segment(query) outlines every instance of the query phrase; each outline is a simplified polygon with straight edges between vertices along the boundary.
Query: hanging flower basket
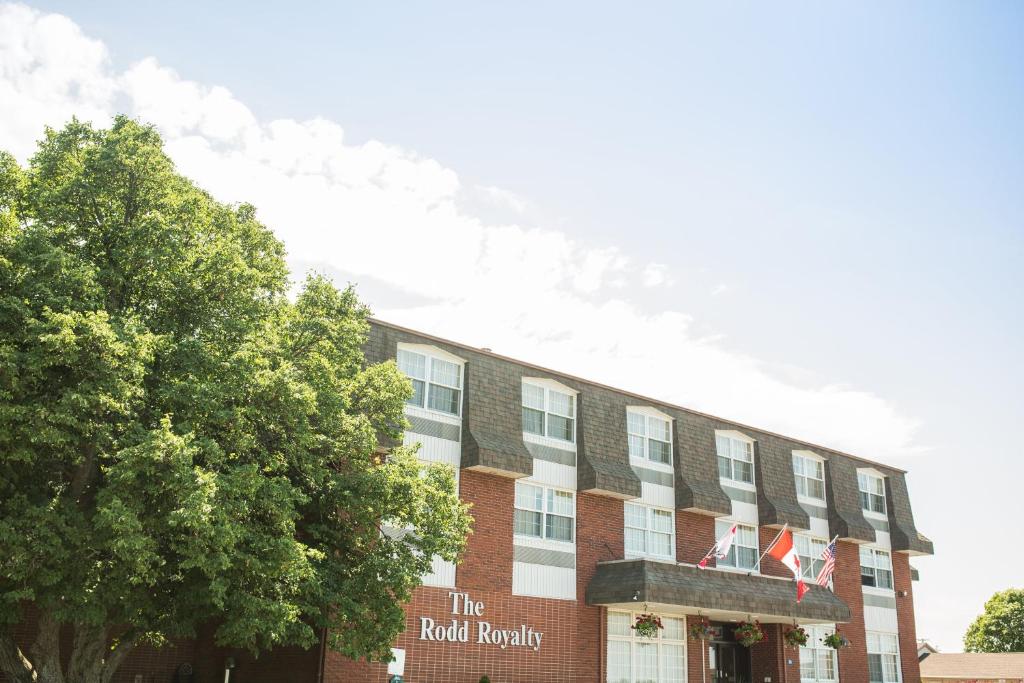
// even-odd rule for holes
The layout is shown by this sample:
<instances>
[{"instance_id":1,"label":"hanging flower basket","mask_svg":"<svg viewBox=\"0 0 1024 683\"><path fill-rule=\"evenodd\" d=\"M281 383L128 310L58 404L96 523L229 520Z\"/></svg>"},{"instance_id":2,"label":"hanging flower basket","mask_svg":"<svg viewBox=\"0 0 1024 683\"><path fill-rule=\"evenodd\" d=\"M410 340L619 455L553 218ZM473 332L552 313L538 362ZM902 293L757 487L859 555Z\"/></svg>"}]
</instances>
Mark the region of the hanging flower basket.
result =
<instances>
[{"instance_id":1,"label":"hanging flower basket","mask_svg":"<svg viewBox=\"0 0 1024 683\"><path fill-rule=\"evenodd\" d=\"M827 646L837 650L844 648L850 645L850 641L846 637L836 631L835 633L830 634L823 639L823 643Z\"/></svg>"},{"instance_id":2,"label":"hanging flower basket","mask_svg":"<svg viewBox=\"0 0 1024 683\"><path fill-rule=\"evenodd\" d=\"M746 647L750 647L760 642L766 637L758 620L753 622L741 622L734 628L734 638L742 645Z\"/></svg>"},{"instance_id":3,"label":"hanging flower basket","mask_svg":"<svg viewBox=\"0 0 1024 683\"><path fill-rule=\"evenodd\" d=\"M714 631L709 620L706 618L701 618L698 622L690 626L689 631L690 638L696 640L708 640L712 639Z\"/></svg>"},{"instance_id":4,"label":"hanging flower basket","mask_svg":"<svg viewBox=\"0 0 1024 683\"><path fill-rule=\"evenodd\" d=\"M633 628L638 636L648 638L652 638L656 636L659 630L663 629L662 623L659 617L653 614L639 614L636 618Z\"/></svg>"},{"instance_id":5,"label":"hanging flower basket","mask_svg":"<svg viewBox=\"0 0 1024 683\"><path fill-rule=\"evenodd\" d=\"M793 647L805 646L808 640L808 635L802 627L795 626L784 631L784 639L787 645Z\"/></svg>"}]
</instances>

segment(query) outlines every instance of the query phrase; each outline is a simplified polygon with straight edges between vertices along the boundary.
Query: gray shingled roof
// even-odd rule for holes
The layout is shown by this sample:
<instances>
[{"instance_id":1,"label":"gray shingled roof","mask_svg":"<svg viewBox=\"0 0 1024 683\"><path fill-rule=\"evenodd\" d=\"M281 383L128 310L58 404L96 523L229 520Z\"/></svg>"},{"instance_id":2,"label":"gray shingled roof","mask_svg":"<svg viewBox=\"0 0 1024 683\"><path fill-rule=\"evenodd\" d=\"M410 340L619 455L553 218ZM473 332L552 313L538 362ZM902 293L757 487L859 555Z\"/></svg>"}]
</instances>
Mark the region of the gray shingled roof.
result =
<instances>
[{"instance_id":1,"label":"gray shingled roof","mask_svg":"<svg viewBox=\"0 0 1024 683\"><path fill-rule=\"evenodd\" d=\"M600 563L587 588L586 601L588 605L607 605L633 602L636 591L637 601L674 605L710 610L730 611L765 616L771 615L796 619L808 619L844 623L850 621L850 609L828 589L813 585L800 603L796 603L794 582L769 577L711 570L702 570L692 566L637 559L633 560Z\"/></svg>"}]
</instances>

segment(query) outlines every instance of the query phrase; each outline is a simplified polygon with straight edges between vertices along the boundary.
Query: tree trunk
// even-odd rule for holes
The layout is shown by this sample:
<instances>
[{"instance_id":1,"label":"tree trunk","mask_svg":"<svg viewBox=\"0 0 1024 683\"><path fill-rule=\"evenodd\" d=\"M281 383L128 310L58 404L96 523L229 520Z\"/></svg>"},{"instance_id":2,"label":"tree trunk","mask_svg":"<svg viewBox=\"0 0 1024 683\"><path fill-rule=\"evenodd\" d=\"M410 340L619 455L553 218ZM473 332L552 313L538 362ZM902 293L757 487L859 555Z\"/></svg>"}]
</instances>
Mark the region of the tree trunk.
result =
<instances>
[{"instance_id":1,"label":"tree trunk","mask_svg":"<svg viewBox=\"0 0 1024 683\"><path fill-rule=\"evenodd\" d=\"M39 616L37 636L30 649L30 658L40 683L65 683L61 665L60 646L60 624L49 611L41 610Z\"/></svg>"},{"instance_id":2,"label":"tree trunk","mask_svg":"<svg viewBox=\"0 0 1024 683\"><path fill-rule=\"evenodd\" d=\"M11 683L109 683L124 660L137 644L134 632L125 633L112 649L108 643L108 633L105 627L79 624L75 626L72 652L66 674L61 667L59 644L60 625L45 613L40 616L39 633L30 650L31 656L26 656L8 630L0 628L0 670Z\"/></svg>"}]
</instances>

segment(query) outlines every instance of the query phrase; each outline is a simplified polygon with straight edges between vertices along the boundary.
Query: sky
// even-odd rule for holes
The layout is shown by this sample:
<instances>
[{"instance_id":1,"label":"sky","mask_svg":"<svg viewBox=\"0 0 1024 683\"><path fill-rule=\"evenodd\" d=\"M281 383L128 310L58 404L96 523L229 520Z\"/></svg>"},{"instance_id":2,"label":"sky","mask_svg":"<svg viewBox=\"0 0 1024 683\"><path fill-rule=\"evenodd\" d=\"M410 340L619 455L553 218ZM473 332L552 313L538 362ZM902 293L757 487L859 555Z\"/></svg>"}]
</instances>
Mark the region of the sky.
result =
<instances>
[{"instance_id":1,"label":"sky","mask_svg":"<svg viewBox=\"0 0 1024 683\"><path fill-rule=\"evenodd\" d=\"M378 317L524 360L906 468L917 527L935 541L936 556L912 559L922 576L915 588L918 634L946 651L958 651L967 626L993 592L1021 584L1024 461L1014 435L1024 422L1024 363L1020 361L1024 283L1024 6L1013 2L795 3L320 3L118 3L98 1L0 5L0 146L26 161L46 126L60 126L73 115L104 126L119 111L157 125L178 168L224 202L250 201L285 243L296 274L312 269L354 284Z\"/></svg>"}]
</instances>

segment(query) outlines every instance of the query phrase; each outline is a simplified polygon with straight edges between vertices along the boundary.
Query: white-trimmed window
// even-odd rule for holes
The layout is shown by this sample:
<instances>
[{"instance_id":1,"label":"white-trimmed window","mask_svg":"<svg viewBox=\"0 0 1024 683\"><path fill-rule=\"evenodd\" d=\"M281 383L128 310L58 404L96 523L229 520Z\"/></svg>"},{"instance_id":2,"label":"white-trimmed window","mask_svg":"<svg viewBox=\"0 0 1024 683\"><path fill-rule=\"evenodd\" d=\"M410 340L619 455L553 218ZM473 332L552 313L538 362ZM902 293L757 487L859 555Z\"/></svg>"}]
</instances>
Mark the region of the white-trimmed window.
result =
<instances>
[{"instance_id":1,"label":"white-trimmed window","mask_svg":"<svg viewBox=\"0 0 1024 683\"><path fill-rule=\"evenodd\" d=\"M820 459L793 452L793 467L797 494L806 498L825 501L824 462Z\"/></svg>"},{"instance_id":2,"label":"white-trimmed window","mask_svg":"<svg viewBox=\"0 0 1024 683\"><path fill-rule=\"evenodd\" d=\"M741 524L737 524L737 533L726 558L717 560L716 567L727 567L745 570L756 570L759 554L758 536L756 527ZM734 522L719 518L715 520L716 538L722 538L730 529Z\"/></svg>"},{"instance_id":3,"label":"white-trimmed window","mask_svg":"<svg viewBox=\"0 0 1024 683\"><path fill-rule=\"evenodd\" d=\"M631 409L627 409L627 425L629 454L631 458L646 460L656 463L670 465L672 461L671 457L672 449L671 422L666 419Z\"/></svg>"},{"instance_id":4,"label":"white-trimmed window","mask_svg":"<svg viewBox=\"0 0 1024 683\"><path fill-rule=\"evenodd\" d=\"M898 639L896 634L872 632L866 632L868 660L868 671L870 683L899 683L901 679Z\"/></svg>"},{"instance_id":5,"label":"white-trimmed window","mask_svg":"<svg viewBox=\"0 0 1024 683\"><path fill-rule=\"evenodd\" d=\"M409 377L413 386L413 395L408 399L407 404L456 416L461 413L462 366L458 363L427 354L399 348L397 355L397 363L400 370Z\"/></svg>"},{"instance_id":6,"label":"white-trimmed window","mask_svg":"<svg viewBox=\"0 0 1024 683\"><path fill-rule=\"evenodd\" d=\"M639 613L608 611L607 683L683 683L685 679L685 659L686 635L685 622L683 618L660 616L664 628L653 638L638 637L632 627Z\"/></svg>"},{"instance_id":7,"label":"white-trimmed window","mask_svg":"<svg viewBox=\"0 0 1024 683\"><path fill-rule=\"evenodd\" d=\"M836 650L824 644L824 638L834 632L834 627L829 625L817 625L815 626L803 626L808 635L808 642L799 649L801 681L805 683L821 683L838 681L836 661Z\"/></svg>"},{"instance_id":8,"label":"white-trimmed window","mask_svg":"<svg viewBox=\"0 0 1024 683\"><path fill-rule=\"evenodd\" d=\"M882 514L886 514L886 502L884 478L864 471L858 473L858 482L863 510Z\"/></svg>"},{"instance_id":9,"label":"white-trimmed window","mask_svg":"<svg viewBox=\"0 0 1024 683\"><path fill-rule=\"evenodd\" d=\"M867 586L891 590L893 589L893 579L891 557L888 551L861 545L860 550L861 582L863 586Z\"/></svg>"},{"instance_id":10,"label":"white-trimmed window","mask_svg":"<svg viewBox=\"0 0 1024 683\"><path fill-rule=\"evenodd\" d=\"M674 512L645 505L626 502L624 506L625 522L624 537L625 551L628 556L646 556L670 559L675 559L674 526Z\"/></svg>"},{"instance_id":11,"label":"white-trimmed window","mask_svg":"<svg viewBox=\"0 0 1024 683\"><path fill-rule=\"evenodd\" d=\"M566 542L573 542L574 538L575 505L574 493L517 480L515 485L514 520L514 531L515 535Z\"/></svg>"},{"instance_id":12,"label":"white-trimmed window","mask_svg":"<svg viewBox=\"0 0 1024 683\"><path fill-rule=\"evenodd\" d=\"M546 387L524 381L522 387L522 402L523 432L570 442L575 442L575 396Z\"/></svg>"},{"instance_id":13,"label":"white-trimmed window","mask_svg":"<svg viewBox=\"0 0 1024 683\"><path fill-rule=\"evenodd\" d=\"M716 441L719 472L721 479L750 484L754 483L753 466L753 443L748 440L722 434L716 434Z\"/></svg>"},{"instance_id":14,"label":"white-trimmed window","mask_svg":"<svg viewBox=\"0 0 1024 683\"><path fill-rule=\"evenodd\" d=\"M794 542L800 562L801 569L803 577L814 580L820 572L824 564L822 555L828 543L823 539L817 538L804 534L793 534Z\"/></svg>"}]
</instances>

